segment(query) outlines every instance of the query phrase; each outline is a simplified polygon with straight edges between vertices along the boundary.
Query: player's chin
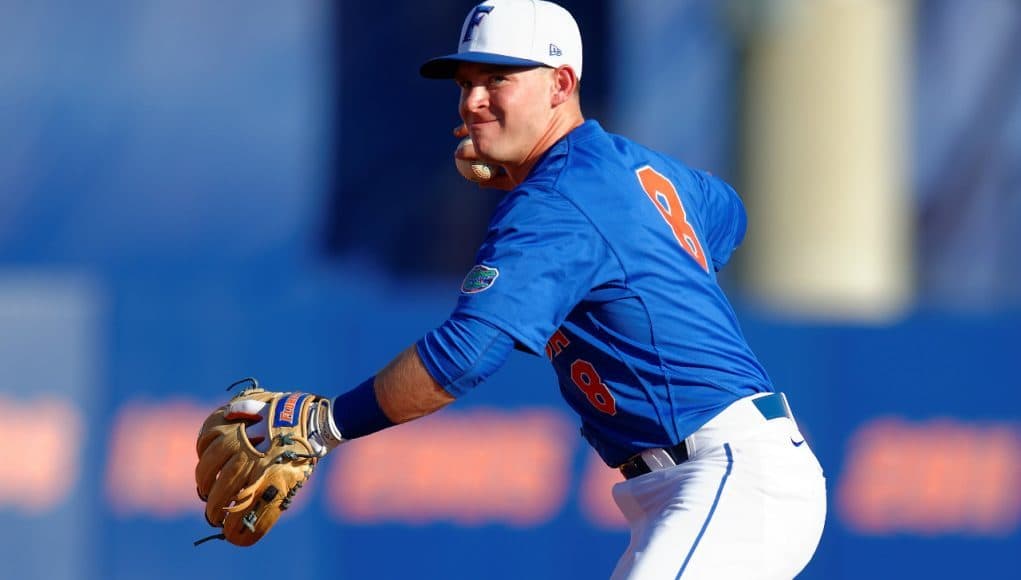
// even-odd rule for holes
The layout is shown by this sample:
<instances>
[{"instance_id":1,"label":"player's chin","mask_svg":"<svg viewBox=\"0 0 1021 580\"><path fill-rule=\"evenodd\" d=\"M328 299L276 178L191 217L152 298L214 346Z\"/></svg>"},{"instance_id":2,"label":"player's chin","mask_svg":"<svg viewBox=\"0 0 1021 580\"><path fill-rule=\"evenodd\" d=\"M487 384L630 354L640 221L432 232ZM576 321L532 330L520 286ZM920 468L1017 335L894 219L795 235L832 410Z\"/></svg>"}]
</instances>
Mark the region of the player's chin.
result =
<instances>
[{"instance_id":1,"label":"player's chin","mask_svg":"<svg viewBox=\"0 0 1021 580\"><path fill-rule=\"evenodd\" d=\"M485 138L486 137L477 138L473 136L472 138L475 148L475 152L479 159L491 163L499 163L499 148L493 140Z\"/></svg>"}]
</instances>

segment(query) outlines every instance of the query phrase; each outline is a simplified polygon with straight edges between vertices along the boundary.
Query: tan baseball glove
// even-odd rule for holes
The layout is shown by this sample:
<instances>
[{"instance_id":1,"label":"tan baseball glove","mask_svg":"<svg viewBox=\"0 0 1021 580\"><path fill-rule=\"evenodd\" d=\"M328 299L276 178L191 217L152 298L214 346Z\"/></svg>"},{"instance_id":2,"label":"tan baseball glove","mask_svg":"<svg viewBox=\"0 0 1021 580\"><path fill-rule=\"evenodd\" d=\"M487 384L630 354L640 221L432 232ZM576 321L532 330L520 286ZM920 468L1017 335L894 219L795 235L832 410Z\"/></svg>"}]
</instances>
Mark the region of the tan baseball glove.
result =
<instances>
[{"instance_id":1,"label":"tan baseball glove","mask_svg":"<svg viewBox=\"0 0 1021 580\"><path fill-rule=\"evenodd\" d=\"M198 495L206 503L205 516L211 526L223 528L222 532L195 542L196 545L211 539L222 539L239 546L250 546L263 537L288 507L297 492L309 478L320 459L343 440L333 422L329 399L314 394L295 392L270 392L262 389L254 378L247 378L230 385L249 384L225 405L213 412L202 425L197 442L198 462L195 473Z\"/></svg>"}]
</instances>

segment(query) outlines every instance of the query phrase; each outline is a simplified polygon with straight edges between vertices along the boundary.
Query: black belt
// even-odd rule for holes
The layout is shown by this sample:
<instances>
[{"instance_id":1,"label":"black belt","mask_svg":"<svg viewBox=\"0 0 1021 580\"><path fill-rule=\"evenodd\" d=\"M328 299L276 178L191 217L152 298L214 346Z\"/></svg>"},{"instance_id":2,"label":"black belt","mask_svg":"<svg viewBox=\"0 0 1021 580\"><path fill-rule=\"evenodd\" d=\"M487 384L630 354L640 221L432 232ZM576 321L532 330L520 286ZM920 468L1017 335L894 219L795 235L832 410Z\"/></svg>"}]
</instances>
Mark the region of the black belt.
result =
<instances>
[{"instance_id":1,"label":"black belt","mask_svg":"<svg viewBox=\"0 0 1021 580\"><path fill-rule=\"evenodd\" d=\"M785 397L782 393L772 393L772 394L754 399L753 403L766 420L770 420L783 417L793 418ZM641 453L633 456L618 468L627 480L635 477L649 473L654 470L646 462ZM661 449L674 461L674 465L678 465L686 461L689 457L689 452L686 443L683 441L676 445Z\"/></svg>"}]
</instances>

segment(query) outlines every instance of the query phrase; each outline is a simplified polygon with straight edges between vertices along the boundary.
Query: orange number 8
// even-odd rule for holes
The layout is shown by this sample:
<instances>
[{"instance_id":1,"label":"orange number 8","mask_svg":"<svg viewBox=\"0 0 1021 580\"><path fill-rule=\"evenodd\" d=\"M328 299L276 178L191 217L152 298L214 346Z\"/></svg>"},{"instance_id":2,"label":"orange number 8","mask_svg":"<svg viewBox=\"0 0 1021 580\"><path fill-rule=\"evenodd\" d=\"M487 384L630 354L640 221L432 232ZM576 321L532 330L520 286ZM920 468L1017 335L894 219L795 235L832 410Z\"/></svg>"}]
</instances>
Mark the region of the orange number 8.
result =
<instances>
[{"instance_id":1,"label":"orange number 8","mask_svg":"<svg viewBox=\"0 0 1021 580\"><path fill-rule=\"evenodd\" d=\"M704 270L708 272L708 264L700 243L696 234L687 219L684 207L676 189L669 179L659 173L650 166L647 165L636 170L637 177L643 189L671 229L675 237L683 249L695 259Z\"/></svg>"},{"instance_id":2,"label":"orange number 8","mask_svg":"<svg viewBox=\"0 0 1021 580\"><path fill-rule=\"evenodd\" d=\"M585 394L588 400L597 410L610 415L616 415L616 402L607 385L601 381L601 377L591 363L581 359L577 359L571 365L571 377L576 386Z\"/></svg>"}]
</instances>

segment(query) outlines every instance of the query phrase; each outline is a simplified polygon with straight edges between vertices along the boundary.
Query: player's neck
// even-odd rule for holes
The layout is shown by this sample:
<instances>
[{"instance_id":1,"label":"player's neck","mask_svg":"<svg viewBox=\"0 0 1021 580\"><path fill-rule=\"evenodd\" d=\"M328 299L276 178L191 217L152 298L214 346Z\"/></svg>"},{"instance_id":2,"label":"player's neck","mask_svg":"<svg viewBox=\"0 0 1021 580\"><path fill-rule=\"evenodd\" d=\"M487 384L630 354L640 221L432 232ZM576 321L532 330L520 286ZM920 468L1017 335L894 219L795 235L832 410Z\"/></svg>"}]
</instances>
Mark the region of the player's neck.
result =
<instances>
[{"instance_id":1,"label":"player's neck","mask_svg":"<svg viewBox=\"0 0 1021 580\"><path fill-rule=\"evenodd\" d=\"M520 184L530 173L535 164L544 153L572 130L584 123L584 118L579 108L575 107L567 110L566 106L562 114L555 115L546 130L537 141L522 163L511 166L505 166L511 178L515 184Z\"/></svg>"}]
</instances>

